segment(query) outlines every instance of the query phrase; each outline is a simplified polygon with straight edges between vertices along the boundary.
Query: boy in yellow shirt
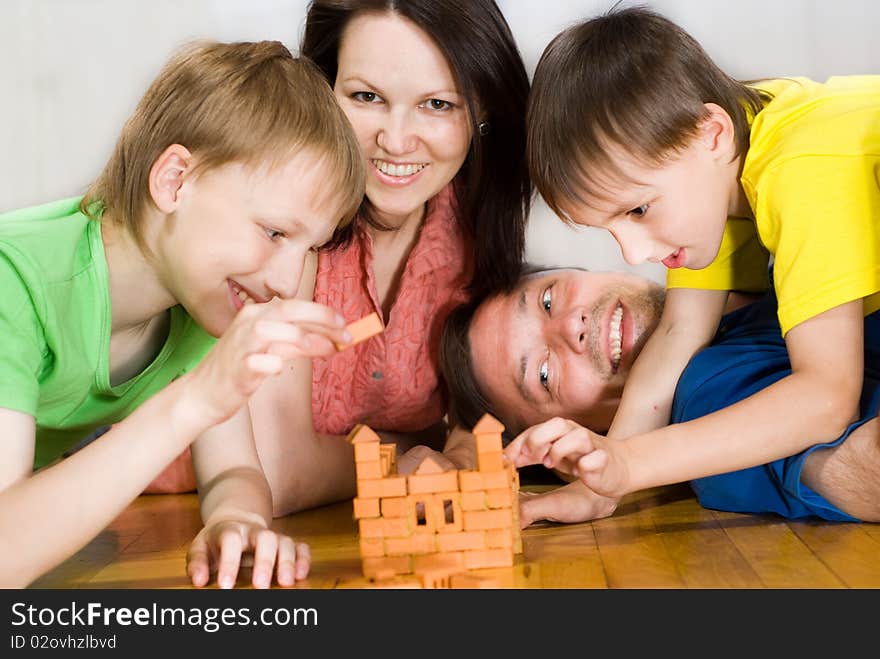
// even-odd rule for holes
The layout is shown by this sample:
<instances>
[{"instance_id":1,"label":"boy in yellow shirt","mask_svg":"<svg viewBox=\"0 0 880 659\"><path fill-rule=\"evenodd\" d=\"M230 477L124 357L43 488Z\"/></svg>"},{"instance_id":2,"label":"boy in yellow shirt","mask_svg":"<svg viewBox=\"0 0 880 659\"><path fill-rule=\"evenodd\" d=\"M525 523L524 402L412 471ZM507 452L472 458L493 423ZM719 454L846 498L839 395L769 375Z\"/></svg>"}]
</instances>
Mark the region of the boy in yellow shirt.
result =
<instances>
[{"instance_id":1,"label":"boy in yellow shirt","mask_svg":"<svg viewBox=\"0 0 880 659\"><path fill-rule=\"evenodd\" d=\"M817 442L836 438L858 417L864 366L864 319L880 307L880 150L880 76L840 77L821 84L802 78L743 84L724 74L685 31L653 11L633 8L612 12L566 30L547 47L535 72L529 111L529 158L535 184L551 207L566 221L610 230L629 264L660 260L669 268L666 300L661 322L635 363L607 438L558 419L526 429L506 450L519 466L539 462L573 473L595 492L614 498L639 489L743 469L799 453ZM733 405L686 423L667 425L675 384L688 360L714 337L730 291L759 291L771 285L767 275L771 255L778 314L792 369L788 376ZM609 341L610 369L619 367L620 344ZM624 315L612 332L625 344L629 329ZM547 373L547 388L552 393L553 373ZM876 416L876 410L862 410L862 415Z\"/></svg>"}]
</instances>

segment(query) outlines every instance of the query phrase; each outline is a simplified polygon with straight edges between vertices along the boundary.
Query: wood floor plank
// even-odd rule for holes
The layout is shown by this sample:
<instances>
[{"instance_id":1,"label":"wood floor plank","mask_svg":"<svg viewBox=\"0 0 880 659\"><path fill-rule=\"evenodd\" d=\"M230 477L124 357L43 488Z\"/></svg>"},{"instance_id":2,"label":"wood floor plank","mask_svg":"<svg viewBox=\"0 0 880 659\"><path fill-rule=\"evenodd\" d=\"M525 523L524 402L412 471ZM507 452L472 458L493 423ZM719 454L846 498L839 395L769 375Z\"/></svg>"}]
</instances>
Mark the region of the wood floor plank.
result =
<instances>
[{"instance_id":1,"label":"wood floor plank","mask_svg":"<svg viewBox=\"0 0 880 659\"><path fill-rule=\"evenodd\" d=\"M749 515L712 511L715 517L731 540L767 588L779 589L790 588L842 588L846 585L805 545L783 519L773 516Z\"/></svg>"},{"instance_id":2,"label":"wood floor plank","mask_svg":"<svg viewBox=\"0 0 880 659\"><path fill-rule=\"evenodd\" d=\"M142 528L138 530L129 529L125 532L120 532L111 527L103 531L78 552L52 570L33 582L30 587L40 589L82 587L93 575L120 558L126 547L149 531Z\"/></svg>"},{"instance_id":3,"label":"wood floor plank","mask_svg":"<svg viewBox=\"0 0 880 659\"><path fill-rule=\"evenodd\" d=\"M711 512L701 507L694 498L660 505L651 510L657 532L661 535L669 553L676 564L687 588L763 588L762 581L722 528Z\"/></svg>"},{"instance_id":4,"label":"wood floor plank","mask_svg":"<svg viewBox=\"0 0 880 659\"><path fill-rule=\"evenodd\" d=\"M608 584L601 556L598 549L593 525L588 523L569 525L534 525L523 532L523 558L531 564L531 572L528 576L535 580L535 587L546 588L581 588L586 589L607 588Z\"/></svg>"},{"instance_id":5,"label":"wood floor plank","mask_svg":"<svg viewBox=\"0 0 880 659\"><path fill-rule=\"evenodd\" d=\"M125 588L136 578L137 588L154 588L173 589L192 588L191 583L185 571L185 556L177 548L170 551L133 554L110 564L96 573L79 587L84 588ZM242 587L248 585L241 578L238 585Z\"/></svg>"},{"instance_id":6,"label":"wood floor plank","mask_svg":"<svg viewBox=\"0 0 880 659\"><path fill-rule=\"evenodd\" d=\"M880 536L872 535L863 524L831 524L814 521L789 522L789 525L798 536L827 567L850 588L880 588Z\"/></svg>"},{"instance_id":7,"label":"wood floor plank","mask_svg":"<svg viewBox=\"0 0 880 659\"><path fill-rule=\"evenodd\" d=\"M679 570L662 537L657 532L651 512L652 508L664 502L669 490L649 490L625 497L615 514L610 517L592 522L597 546L605 571L608 588L653 589L658 588L685 588L685 583Z\"/></svg>"},{"instance_id":8,"label":"wood floor plank","mask_svg":"<svg viewBox=\"0 0 880 659\"><path fill-rule=\"evenodd\" d=\"M880 542L880 524L876 523L864 523L863 526L865 533L867 534L879 542Z\"/></svg>"},{"instance_id":9,"label":"wood floor plank","mask_svg":"<svg viewBox=\"0 0 880 659\"><path fill-rule=\"evenodd\" d=\"M517 556L513 567L479 570L502 588L880 588L880 525L809 522L787 522L778 517L742 515L709 511L700 507L687 485L652 489L625 497L613 517L581 524L535 524L523 532L523 553ZM201 526L196 495L143 495L126 508L108 528L72 557L30 585L34 588L190 588L185 571L186 550ZM351 502L346 501L275 520L272 528L311 544L312 572L297 588L369 588L377 586L363 578ZM249 587L250 571L244 568L237 586Z\"/></svg>"}]
</instances>

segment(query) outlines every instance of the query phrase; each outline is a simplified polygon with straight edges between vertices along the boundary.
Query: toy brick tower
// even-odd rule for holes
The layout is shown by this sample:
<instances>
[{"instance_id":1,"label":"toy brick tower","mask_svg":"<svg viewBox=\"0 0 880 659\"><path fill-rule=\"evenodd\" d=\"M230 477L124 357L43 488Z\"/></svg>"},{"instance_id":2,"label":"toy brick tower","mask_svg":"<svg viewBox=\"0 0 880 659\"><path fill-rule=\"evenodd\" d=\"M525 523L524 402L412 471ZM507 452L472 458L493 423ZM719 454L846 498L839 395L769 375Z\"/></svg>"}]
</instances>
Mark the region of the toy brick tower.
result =
<instances>
[{"instance_id":1,"label":"toy brick tower","mask_svg":"<svg viewBox=\"0 0 880 659\"><path fill-rule=\"evenodd\" d=\"M353 502L353 511L359 525L359 543L364 576L377 581L386 580L402 575L416 575L425 587L474 587L475 580L469 578L466 570L514 565L514 554L522 551L518 503L519 481L516 469L503 461L501 435L505 427L489 415L484 415L473 429L478 459L477 470L445 470L431 458L426 459L412 475L398 475L396 469L396 447L392 444L381 445L379 437L367 426L357 425L347 437L354 446L358 492Z\"/></svg>"}]
</instances>

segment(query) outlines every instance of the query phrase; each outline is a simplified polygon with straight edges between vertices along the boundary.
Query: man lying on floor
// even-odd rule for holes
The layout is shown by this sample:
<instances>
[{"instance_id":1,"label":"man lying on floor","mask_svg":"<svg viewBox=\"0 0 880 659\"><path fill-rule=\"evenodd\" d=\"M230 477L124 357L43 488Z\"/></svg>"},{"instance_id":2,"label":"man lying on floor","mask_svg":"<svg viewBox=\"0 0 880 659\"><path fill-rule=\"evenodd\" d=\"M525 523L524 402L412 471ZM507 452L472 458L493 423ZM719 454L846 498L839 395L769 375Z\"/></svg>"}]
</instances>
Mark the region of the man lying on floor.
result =
<instances>
[{"instance_id":1,"label":"man lying on floor","mask_svg":"<svg viewBox=\"0 0 880 659\"><path fill-rule=\"evenodd\" d=\"M467 429L487 410L503 422L510 438L535 425L559 416L603 434L609 428L630 368L642 345L656 326L662 310L664 291L657 283L630 273L588 271L576 269L550 269L524 274L515 290L458 308L449 318L442 338L441 361L457 422ZM776 513L787 518L813 517L841 521L880 521L880 429L876 420L880 401L880 317L878 312L865 318L865 372L859 419L834 441L819 443L801 453L760 466L690 481L700 503L707 508L746 513ZM787 351L776 316L777 302L772 293L755 296L732 294L713 343L693 358L678 382L670 423L678 423L701 417L743 399L791 373ZM544 519L561 522L580 522L613 514L619 500L598 496L577 480L550 492L522 498L522 526Z\"/></svg>"}]
</instances>

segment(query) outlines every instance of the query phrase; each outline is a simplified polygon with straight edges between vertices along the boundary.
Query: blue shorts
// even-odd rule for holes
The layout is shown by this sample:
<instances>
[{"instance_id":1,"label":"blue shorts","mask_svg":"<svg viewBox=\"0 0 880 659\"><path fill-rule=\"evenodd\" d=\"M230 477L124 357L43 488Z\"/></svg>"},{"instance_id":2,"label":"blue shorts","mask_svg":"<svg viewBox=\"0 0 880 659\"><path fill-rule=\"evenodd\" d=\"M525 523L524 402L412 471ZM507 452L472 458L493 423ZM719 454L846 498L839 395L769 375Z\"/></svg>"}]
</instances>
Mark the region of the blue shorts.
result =
<instances>
[{"instance_id":1,"label":"blue shorts","mask_svg":"<svg viewBox=\"0 0 880 659\"><path fill-rule=\"evenodd\" d=\"M791 373L787 350L777 319L776 297L769 292L761 300L725 316L712 345L695 355L679 380L673 405L672 419L674 423L692 420L736 403ZM877 416L880 405L880 310L865 318L865 368L859 420L849 426L843 434L833 441L815 445L801 453L760 466L694 480L691 484L701 505L706 508L745 513L776 513L787 518L817 517L834 521L860 521L846 514L801 482L801 473L806 457L817 449L835 446L844 441L854 429Z\"/></svg>"}]
</instances>

